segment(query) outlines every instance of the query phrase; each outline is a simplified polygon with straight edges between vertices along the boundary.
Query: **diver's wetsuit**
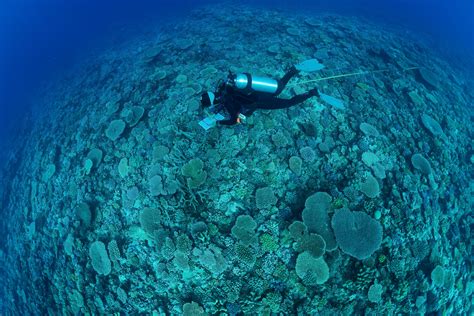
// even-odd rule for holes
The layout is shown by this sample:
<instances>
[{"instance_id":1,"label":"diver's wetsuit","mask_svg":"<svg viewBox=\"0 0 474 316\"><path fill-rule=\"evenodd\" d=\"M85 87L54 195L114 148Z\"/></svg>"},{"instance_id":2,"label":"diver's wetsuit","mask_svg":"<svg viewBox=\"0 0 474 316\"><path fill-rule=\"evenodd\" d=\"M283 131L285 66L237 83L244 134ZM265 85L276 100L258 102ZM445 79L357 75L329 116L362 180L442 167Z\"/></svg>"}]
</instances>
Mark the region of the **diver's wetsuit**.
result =
<instances>
[{"instance_id":1,"label":"diver's wetsuit","mask_svg":"<svg viewBox=\"0 0 474 316\"><path fill-rule=\"evenodd\" d=\"M300 72L293 66L278 82L278 89L272 94L261 92L257 92L253 91L249 93L242 91L240 91L234 87L225 83L220 84L216 92L216 99L220 105L217 110L225 109L230 114L230 119L218 121L218 124L225 125L233 125L239 122L239 113L248 116L258 109L280 109L287 108L302 102L313 96L319 96L318 88L315 88L306 93L292 97L291 99L281 99L277 97L283 90L291 78Z\"/></svg>"}]
</instances>

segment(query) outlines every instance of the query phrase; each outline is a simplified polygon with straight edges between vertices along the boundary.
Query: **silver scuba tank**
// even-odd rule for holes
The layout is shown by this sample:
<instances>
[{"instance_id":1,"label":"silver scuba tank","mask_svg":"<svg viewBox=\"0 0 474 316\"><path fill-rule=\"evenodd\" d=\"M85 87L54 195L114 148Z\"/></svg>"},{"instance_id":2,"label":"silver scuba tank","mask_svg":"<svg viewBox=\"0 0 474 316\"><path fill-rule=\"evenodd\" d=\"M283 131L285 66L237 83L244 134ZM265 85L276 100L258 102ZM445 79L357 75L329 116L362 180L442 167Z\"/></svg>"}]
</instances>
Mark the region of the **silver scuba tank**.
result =
<instances>
[{"instance_id":1,"label":"silver scuba tank","mask_svg":"<svg viewBox=\"0 0 474 316\"><path fill-rule=\"evenodd\" d=\"M270 78L258 76L254 76L250 74L246 73L240 73L242 74L237 74L234 80L235 87L242 90L261 92L268 93L272 94L276 92L278 88L278 82L275 80Z\"/></svg>"}]
</instances>

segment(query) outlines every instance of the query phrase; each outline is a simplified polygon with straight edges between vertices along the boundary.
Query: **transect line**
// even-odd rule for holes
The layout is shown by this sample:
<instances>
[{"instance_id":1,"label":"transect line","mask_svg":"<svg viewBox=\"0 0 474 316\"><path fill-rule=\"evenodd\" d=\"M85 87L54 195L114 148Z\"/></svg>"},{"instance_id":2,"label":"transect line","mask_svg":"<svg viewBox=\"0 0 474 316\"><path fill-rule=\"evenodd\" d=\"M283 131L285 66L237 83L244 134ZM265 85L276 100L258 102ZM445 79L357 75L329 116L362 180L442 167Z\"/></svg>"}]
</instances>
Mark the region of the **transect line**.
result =
<instances>
[{"instance_id":1,"label":"transect line","mask_svg":"<svg viewBox=\"0 0 474 316\"><path fill-rule=\"evenodd\" d=\"M340 78L349 77L359 75L364 75L378 73L384 72L391 71L390 69L379 69L381 70L369 71L363 71L351 73L337 75L326 77L310 80L299 82L292 84L286 85L289 87L295 86L308 83L322 81ZM421 68L419 67L411 67L403 69L403 71L407 71Z\"/></svg>"}]
</instances>

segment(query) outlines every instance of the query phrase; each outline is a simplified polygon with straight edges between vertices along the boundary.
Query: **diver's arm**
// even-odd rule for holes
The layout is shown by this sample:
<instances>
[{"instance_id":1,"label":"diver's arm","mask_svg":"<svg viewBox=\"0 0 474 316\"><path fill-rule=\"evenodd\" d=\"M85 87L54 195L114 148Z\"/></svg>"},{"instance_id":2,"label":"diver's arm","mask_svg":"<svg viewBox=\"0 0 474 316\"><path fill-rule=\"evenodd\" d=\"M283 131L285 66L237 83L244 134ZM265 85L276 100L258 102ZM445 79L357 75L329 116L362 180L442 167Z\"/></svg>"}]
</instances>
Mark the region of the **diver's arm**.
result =
<instances>
[{"instance_id":1,"label":"diver's arm","mask_svg":"<svg viewBox=\"0 0 474 316\"><path fill-rule=\"evenodd\" d=\"M238 116L236 116L232 115L230 119L218 121L218 124L221 125L228 125L226 126L234 125L238 123Z\"/></svg>"},{"instance_id":2,"label":"diver's arm","mask_svg":"<svg viewBox=\"0 0 474 316\"><path fill-rule=\"evenodd\" d=\"M223 125L234 125L238 123L238 118L241 111L241 105L234 99L227 99L225 103L223 105L225 108L229 116L229 119L218 121L218 124Z\"/></svg>"}]
</instances>

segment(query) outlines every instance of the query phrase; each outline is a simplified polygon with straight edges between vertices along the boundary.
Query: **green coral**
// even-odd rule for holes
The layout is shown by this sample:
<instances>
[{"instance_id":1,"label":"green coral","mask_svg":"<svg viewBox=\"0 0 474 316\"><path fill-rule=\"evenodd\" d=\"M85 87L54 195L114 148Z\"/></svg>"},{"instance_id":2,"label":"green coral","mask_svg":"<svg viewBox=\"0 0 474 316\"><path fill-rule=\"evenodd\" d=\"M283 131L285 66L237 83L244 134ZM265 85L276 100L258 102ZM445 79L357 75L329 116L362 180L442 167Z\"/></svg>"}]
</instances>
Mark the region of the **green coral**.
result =
<instances>
[{"instance_id":1,"label":"green coral","mask_svg":"<svg viewBox=\"0 0 474 316\"><path fill-rule=\"evenodd\" d=\"M255 198L256 200L256 205L258 209L267 209L276 204L277 200L277 198L274 193L272 189L269 187L264 187L256 190Z\"/></svg>"},{"instance_id":2,"label":"green coral","mask_svg":"<svg viewBox=\"0 0 474 316\"><path fill-rule=\"evenodd\" d=\"M96 148L92 148L87 155L87 159L90 159L92 162L94 167L97 167L100 163L102 161L103 153L100 149Z\"/></svg>"},{"instance_id":3,"label":"green coral","mask_svg":"<svg viewBox=\"0 0 474 316\"><path fill-rule=\"evenodd\" d=\"M182 234L178 236L176 240L176 246L177 250L181 252L186 254L191 252L192 247L193 243L187 235L183 234Z\"/></svg>"},{"instance_id":4,"label":"green coral","mask_svg":"<svg viewBox=\"0 0 474 316\"><path fill-rule=\"evenodd\" d=\"M239 240L242 244L247 245L253 243L256 239L255 231L257 224L250 215L240 215L237 219L231 231L233 236Z\"/></svg>"},{"instance_id":5,"label":"green coral","mask_svg":"<svg viewBox=\"0 0 474 316\"><path fill-rule=\"evenodd\" d=\"M376 303L380 303L382 299L383 288L381 284L375 283L374 284L370 286L368 293L368 298L370 302Z\"/></svg>"},{"instance_id":6,"label":"green coral","mask_svg":"<svg viewBox=\"0 0 474 316\"><path fill-rule=\"evenodd\" d=\"M250 247L239 243L235 246L235 251L236 255L240 262L241 262L247 265L251 266L255 263L256 259L255 251Z\"/></svg>"},{"instance_id":7,"label":"green coral","mask_svg":"<svg viewBox=\"0 0 474 316\"><path fill-rule=\"evenodd\" d=\"M414 168L418 170L422 173L426 175L432 174L431 173L432 171L431 166L428 160L420 154L415 154L411 157L411 161Z\"/></svg>"},{"instance_id":8,"label":"green coral","mask_svg":"<svg viewBox=\"0 0 474 316\"><path fill-rule=\"evenodd\" d=\"M359 190L363 193L369 198L373 198L377 197L380 193L380 187L378 182L376 178L369 174L365 180L365 181L361 182L360 185Z\"/></svg>"},{"instance_id":9,"label":"green coral","mask_svg":"<svg viewBox=\"0 0 474 316\"><path fill-rule=\"evenodd\" d=\"M90 255L92 265L94 269L98 274L107 275L111 272L111 262L108 256L105 244L99 241L95 241L90 245L89 252L89 257Z\"/></svg>"},{"instance_id":10,"label":"green coral","mask_svg":"<svg viewBox=\"0 0 474 316\"><path fill-rule=\"evenodd\" d=\"M279 131L276 133L272 134L272 140L276 147L285 147L287 146L289 142L285 135L280 131Z\"/></svg>"},{"instance_id":11,"label":"green coral","mask_svg":"<svg viewBox=\"0 0 474 316\"><path fill-rule=\"evenodd\" d=\"M263 303L274 313L278 313L280 309L280 307L282 300L282 295L279 293L275 292L271 292L267 294L263 300Z\"/></svg>"},{"instance_id":12,"label":"green coral","mask_svg":"<svg viewBox=\"0 0 474 316\"><path fill-rule=\"evenodd\" d=\"M206 315L203 308L198 304L197 303L192 301L193 302L187 303L186 302L183 306L183 316L202 316Z\"/></svg>"},{"instance_id":13,"label":"green coral","mask_svg":"<svg viewBox=\"0 0 474 316\"><path fill-rule=\"evenodd\" d=\"M343 199L338 197L333 200L330 206L331 211L332 210L339 209L344 207L344 201Z\"/></svg>"},{"instance_id":14,"label":"green coral","mask_svg":"<svg viewBox=\"0 0 474 316\"><path fill-rule=\"evenodd\" d=\"M320 235L316 234L304 234L300 239L295 242L294 247L297 252L303 252L308 251L314 258L318 258L324 255L326 248L326 244L324 240Z\"/></svg>"},{"instance_id":15,"label":"green coral","mask_svg":"<svg viewBox=\"0 0 474 316\"><path fill-rule=\"evenodd\" d=\"M145 111L143 107L139 106L133 106L130 108L124 109L122 113L122 115L125 119L125 120L131 128L132 127L136 125L142 117Z\"/></svg>"},{"instance_id":16,"label":"green coral","mask_svg":"<svg viewBox=\"0 0 474 316\"><path fill-rule=\"evenodd\" d=\"M289 166L290 170L294 172L296 175L300 175L302 170L302 159L297 156L291 156L289 160Z\"/></svg>"},{"instance_id":17,"label":"green coral","mask_svg":"<svg viewBox=\"0 0 474 316\"><path fill-rule=\"evenodd\" d=\"M118 171L121 178L126 178L129 172L129 170L128 159L124 157L124 158L121 159L118 166Z\"/></svg>"},{"instance_id":18,"label":"green coral","mask_svg":"<svg viewBox=\"0 0 474 316\"><path fill-rule=\"evenodd\" d=\"M105 132L106 137L113 141L117 140L123 132L126 126L125 122L119 119L120 120L113 120L109 125Z\"/></svg>"},{"instance_id":19,"label":"green coral","mask_svg":"<svg viewBox=\"0 0 474 316\"><path fill-rule=\"evenodd\" d=\"M161 218L161 214L159 210L155 208L144 208L140 214L139 220L142 227L144 231L148 233L149 235L153 235L155 231L159 229L160 228Z\"/></svg>"},{"instance_id":20,"label":"green coral","mask_svg":"<svg viewBox=\"0 0 474 316\"><path fill-rule=\"evenodd\" d=\"M193 189L198 187L207 180L207 172L203 170L204 164L202 160L198 158L194 158L187 163L181 168L181 172L183 176L187 177L187 183L189 188Z\"/></svg>"},{"instance_id":21,"label":"green coral","mask_svg":"<svg viewBox=\"0 0 474 316\"><path fill-rule=\"evenodd\" d=\"M272 252L276 251L279 247L278 243L276 238L269 234L264 234L260 237L260 241L262 248L262 250L265 252Z\"/></svg>"},{"instance_id":22,"label":"green coral","mask_svg":"<svg viewBox=\"0 0 474 316\"><path fill-rule=\"evenodd\" d=\"M329 268L323 258L315 258L308 252L303 252L297 257L295 270L298 276L302 279L305 284L310 285L323 284L328 280L329 276Z\"/></svg>"},{"instance_id":23,"label":"green coral","mask_svg":"<svg viewBox=\"0 0 474 316\"><path fill-rule=\"evenodd\" d=\"M445 271L445 269L441 266L438 265L432 270L431 274L431 278L434 286L439 286L437 287L444 285Z\"/></svg>"},{"instance_id":24,"label":"green coral","mask_svg":"<svg viewBox=\"0 0 474 316\"><path fill-rule=\"evenodd\" d=\"M294 221L289 227L288 229L291 237L296 241L302 238L307 232L307 228L305 224L303 222L299 221Z\"/></svg>"}]
</instances>

